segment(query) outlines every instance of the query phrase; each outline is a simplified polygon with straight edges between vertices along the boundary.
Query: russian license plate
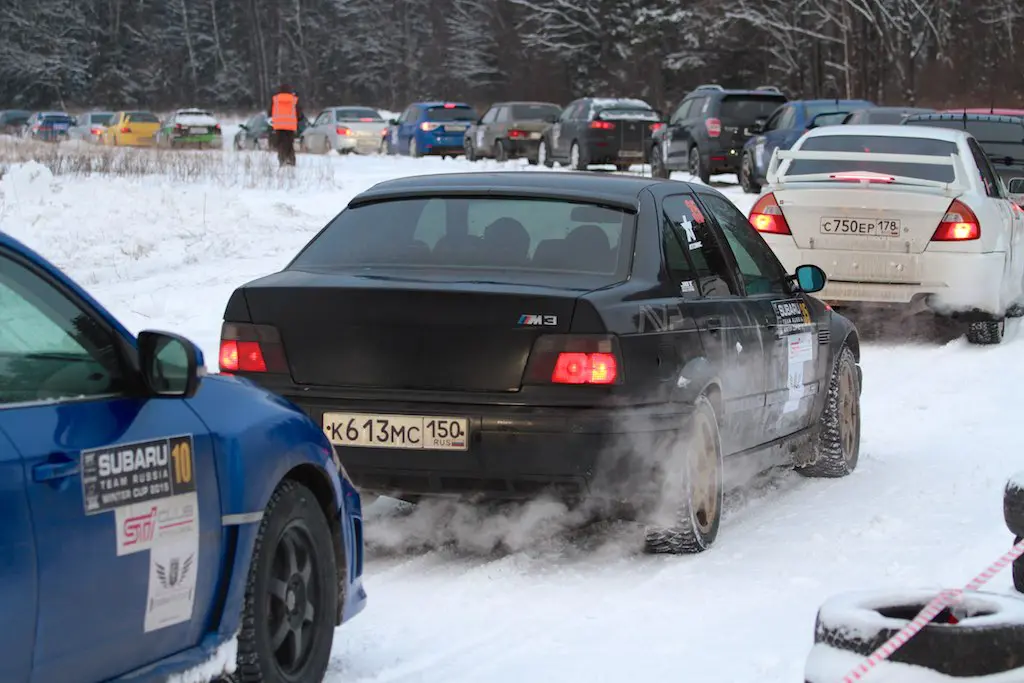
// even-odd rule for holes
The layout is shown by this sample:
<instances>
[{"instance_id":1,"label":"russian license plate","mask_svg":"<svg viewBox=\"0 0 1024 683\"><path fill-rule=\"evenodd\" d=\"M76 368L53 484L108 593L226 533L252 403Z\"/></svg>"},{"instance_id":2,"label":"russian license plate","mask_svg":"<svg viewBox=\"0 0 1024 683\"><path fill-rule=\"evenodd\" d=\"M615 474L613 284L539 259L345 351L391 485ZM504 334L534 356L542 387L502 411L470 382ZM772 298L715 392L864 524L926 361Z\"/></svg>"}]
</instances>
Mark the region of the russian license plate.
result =
<instances>
[{"instance_id":1,"label":"russian license plate","mask_svg":"<svg viewBox=\"0 0 1024 683\"><path fill-rule=\"evenodd\" d=\"M208 132L206 128L196 127L192 127L189 131L191 135L204 135Z\"/></svg>"},{"instance_id":2,"label":"russian license plate","mask_svg":"<svg viewBox=\"0 0 1024 683\"><path fill-rule=\"evenodd\" d=\"M467 130L468 125L454 124L447 124L444 126L445 131L458 132Z\"/></svg>"},{"instance_id":3,"label":"russian license plate","mask_svg":"<svg viewBox=\"0 0 1024 683\"><path fill-rule=\"evenodd\" d=\"M532 139L536 140L540 139L542 134L539 132L532 132L529 137Z\"/></svg>"},{"instance_id":4,"label":"russian license plate","mask_svg":"<svg viewBox=\"0 0 1024 683\"><path fill-rule=\"evenodd\" d=\"M469 419L438 416L386 415L325 412L322 419L323 431L332 444L340 446L463 451L468 450Z\"/></svg>"},{"instance_id":5,"label":"russian license plate","mask_svg":"<svg viewBox=\"0 0 1024 683\"><path fill-rule=\"evenodd\" d=\"M621 151L619 156L626 158L638 158L643 156L643 152L639 150L637 151Z\"/></svg>"},{"instance_id":6,"label":"russian license plate","mask_svg":"<svg viewBox=\"0 0 1024 683\"><path fill-rule=\"evenodd\" d=\"M901 225L898 219L835 218L822 218L820 224L820 233L825 234L831 234L886 237L898 237L901 232Z\"/></svg>"}]
</instances>

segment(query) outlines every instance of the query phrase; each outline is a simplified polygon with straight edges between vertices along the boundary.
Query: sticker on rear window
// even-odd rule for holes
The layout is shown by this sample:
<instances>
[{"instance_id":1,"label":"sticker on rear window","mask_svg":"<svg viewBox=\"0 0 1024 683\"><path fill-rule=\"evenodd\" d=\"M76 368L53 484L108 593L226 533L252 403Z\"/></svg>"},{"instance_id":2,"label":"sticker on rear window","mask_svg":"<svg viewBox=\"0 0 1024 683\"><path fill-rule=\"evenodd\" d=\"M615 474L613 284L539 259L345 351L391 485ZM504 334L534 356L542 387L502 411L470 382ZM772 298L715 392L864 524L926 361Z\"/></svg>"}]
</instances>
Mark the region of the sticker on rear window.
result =
<instances>
[{"instance_id":1,"label":"sticker on rear window","mask_svg":"<svg viewBox=\"0 0 1024 683\"><path fill-rule=\"evenodd\" d=\"M193 438L190 434L155 440L130 443L82 451L81 458L82 487L85 513L89 515L110 511L122 506L148 502L196 491L193 467Z\"/></svg>"}]
</instances>

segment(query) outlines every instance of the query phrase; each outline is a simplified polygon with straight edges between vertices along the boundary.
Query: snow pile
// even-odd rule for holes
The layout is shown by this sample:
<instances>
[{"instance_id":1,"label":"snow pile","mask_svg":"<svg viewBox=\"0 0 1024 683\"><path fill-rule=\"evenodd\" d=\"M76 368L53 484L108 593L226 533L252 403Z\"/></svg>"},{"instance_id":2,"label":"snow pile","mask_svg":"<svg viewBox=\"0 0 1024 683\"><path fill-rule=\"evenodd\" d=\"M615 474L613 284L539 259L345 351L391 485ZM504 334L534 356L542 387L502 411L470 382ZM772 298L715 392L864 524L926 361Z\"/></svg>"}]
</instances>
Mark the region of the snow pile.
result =
<instances>
[{"instance_id":1,"label":"snow pile","mask_svg":"<svg viewBox=\"0 0 1024 683\"><path fill-rule=\"evenodd\" d=\"M237 651L237 638L233 637L219 646L211 657L204 663L187 671L169 677L166 683L206 683L218 677L234 673L236 669Z\"/></svg>"},{"instance_id":2,"label":"snow pile","mask_svg":"<svg viewBox=\"0 0 1024 683\"><path fill-rule=\"evenodd\" d=\"M16 164L7 169L0 177L0 198L2 198L4 207L34 205L41 206L46 204L55 193L60 191L60 186L55 181L53 173L45 166L33 160L23 164ZM0 220L6 216L0 213Z\"/></svg>"}]
</instances>

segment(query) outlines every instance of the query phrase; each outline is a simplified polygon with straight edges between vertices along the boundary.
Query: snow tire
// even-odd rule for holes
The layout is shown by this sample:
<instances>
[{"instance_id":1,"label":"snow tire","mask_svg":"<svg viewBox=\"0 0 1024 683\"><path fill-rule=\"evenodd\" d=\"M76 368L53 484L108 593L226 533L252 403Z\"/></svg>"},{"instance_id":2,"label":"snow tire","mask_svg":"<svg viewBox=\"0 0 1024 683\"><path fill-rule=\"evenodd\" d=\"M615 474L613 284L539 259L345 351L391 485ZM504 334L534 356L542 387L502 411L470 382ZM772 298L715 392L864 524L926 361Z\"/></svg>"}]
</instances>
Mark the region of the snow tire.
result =
<instances>
[{"instance_id":1,"label":"snow tire","mask_svg":"<svg viewBox=\"0 0 1024 683\"><path fill-rule=\"evenodd\" d=\"M761 190L761 185L754 181L753 174L753 160L750 154L744 154L739 175L740 184L743 191L748 194L759 194Z\"/></svg>"},{"instance_id":2,"label":"snow tire","mask_svg":"<svg viewBox=\"0 0 1024 683\"><path fill-rule=\"evenodd\" d=\"M847 476L854 471L858 463L861 431L861 411L860 404L861 382L856 360L851 349L844 343L836 355L822 413L819 419L818 433L812 444L813 453L810 462L798 465L796 470L804 476L812 478L838 478Z\"/></svg>"},{"instance_id":3,"label":"snow tire","mask_svg":"<svg viewBox=\"0 0 1024 683\"><path fill-rule=\"evenodd\" d=\"M266 506L254 546L245 593L238 645L236 678L241 683L293 683L322 680L328 668L340 597L337 562L345 560L336 556L331 527L315 496L308 488L292 480L285 480L275 490ZM272 643L275 620L285 631L285 636L276 649ZM287 597L273 599L271 588L276 584ZM289 579L273 575L281 570L283 564L288 566Z\"/></svg>"},{"instance_id":4,"label":"snow tire","mask_svg":"<svg viewBox=\"0 0 1024 683\"><path fill-rule=\"evenodd\" d=\"M652 148L650 156L651 160L652 176L656 178L665 179L670 178L671 173L667 168L660 149L657 145Z\"/></svg>"},{"instance_id":5,"label":"snow tire","mask_svg":"<svg viewBox=\"0 0 1024 683\"><path fill-rule=\"evenodd\" d=\"M1002 340L1005 329L1005 321L1001 320L997 321L989 321L973 322L969 324L966 336L969 343L979 345L992 345L999 344Z\"/></svg>"},{"instance_id":6,"label":"snow tire","mask_svg":"<svg viewBox=\"0 0 1024 683\"><path fill-rule=\"evenodd\" d=\"M1024 471L1009 479L1004 489L1003 504L1004 520L1010 532L1019 537L1024 537Z\"/></svg>"},{"instance_id":7,"label":"snow tire","mask_svg":"<svg viewBox=\"0 0 1024 683\"><path fill-rule=\"evenodd\" d=\"M981 592L965 593L957 609L966 611L966 617L959 613L960 623L948 623L949 611L945 610L892 654L890 661L916 666L951 677L963 678L992 675L1016 670L1024 666L1024 598L1009 594ZM814 643L866 657L908 625L920 610L938 594L933 590L911 590L900 594L878 591L843 594L827 600L819 609L816 620ZM806 681L810 683L832 683L823 679L818 681L808 666Z\"/></svg>"},{"instance_id":8,"label":"snow tire","mask_svg":"<svg viewBox=\"0 0 1024 683\"><path fill-rule=\"evenodd\" d=\"M671 527L649 526L645 529L645 551L649 553L666 554L695 554L709 549L716 539L720 526L724 501L724 472L723 453L717 417L711 401L704 395L697 398L694 412L689 422L689 433L692 440L686 449L685 470L682 474L682 499L676 510L674 523ZM712 497L705 501L706 506L713 508L710 512L700 507L694 484L696 471L701 468L696 456L700 448L709 448L713 451L713 481L702 484L712 486L710 493ZM698 440L703 438L708 440L702 445Z\"/></svg>"}]
</instances>

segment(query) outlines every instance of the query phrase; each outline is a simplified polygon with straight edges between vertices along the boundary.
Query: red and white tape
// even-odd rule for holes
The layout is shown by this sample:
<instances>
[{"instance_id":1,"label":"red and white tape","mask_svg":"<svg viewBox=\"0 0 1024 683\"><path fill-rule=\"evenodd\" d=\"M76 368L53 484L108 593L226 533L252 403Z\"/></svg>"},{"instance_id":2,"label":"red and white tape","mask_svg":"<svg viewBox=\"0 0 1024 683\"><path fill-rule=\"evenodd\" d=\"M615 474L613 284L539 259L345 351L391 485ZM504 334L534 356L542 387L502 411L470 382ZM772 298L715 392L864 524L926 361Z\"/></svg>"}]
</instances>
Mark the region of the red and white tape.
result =
<instances>
[{"instance_id":1,"label":"red and white tape","mask_svg":"<svg viewBox=\"0 0 1024 683\"><path fill-rule=\"evenodd\" d=\"M964 593L978 590L998 573L1019 557L1024 554L1024 539L1014 546L1006 553L980 573L961 589L951 589L943 591L923 608L908 625L879 647L861 664L853 670L844 678L842 683L854 683L861 680L876 666L890 657L911 638L919 632L946 608L956 605L961 600Z\"/></svg>"}]
</instances>

